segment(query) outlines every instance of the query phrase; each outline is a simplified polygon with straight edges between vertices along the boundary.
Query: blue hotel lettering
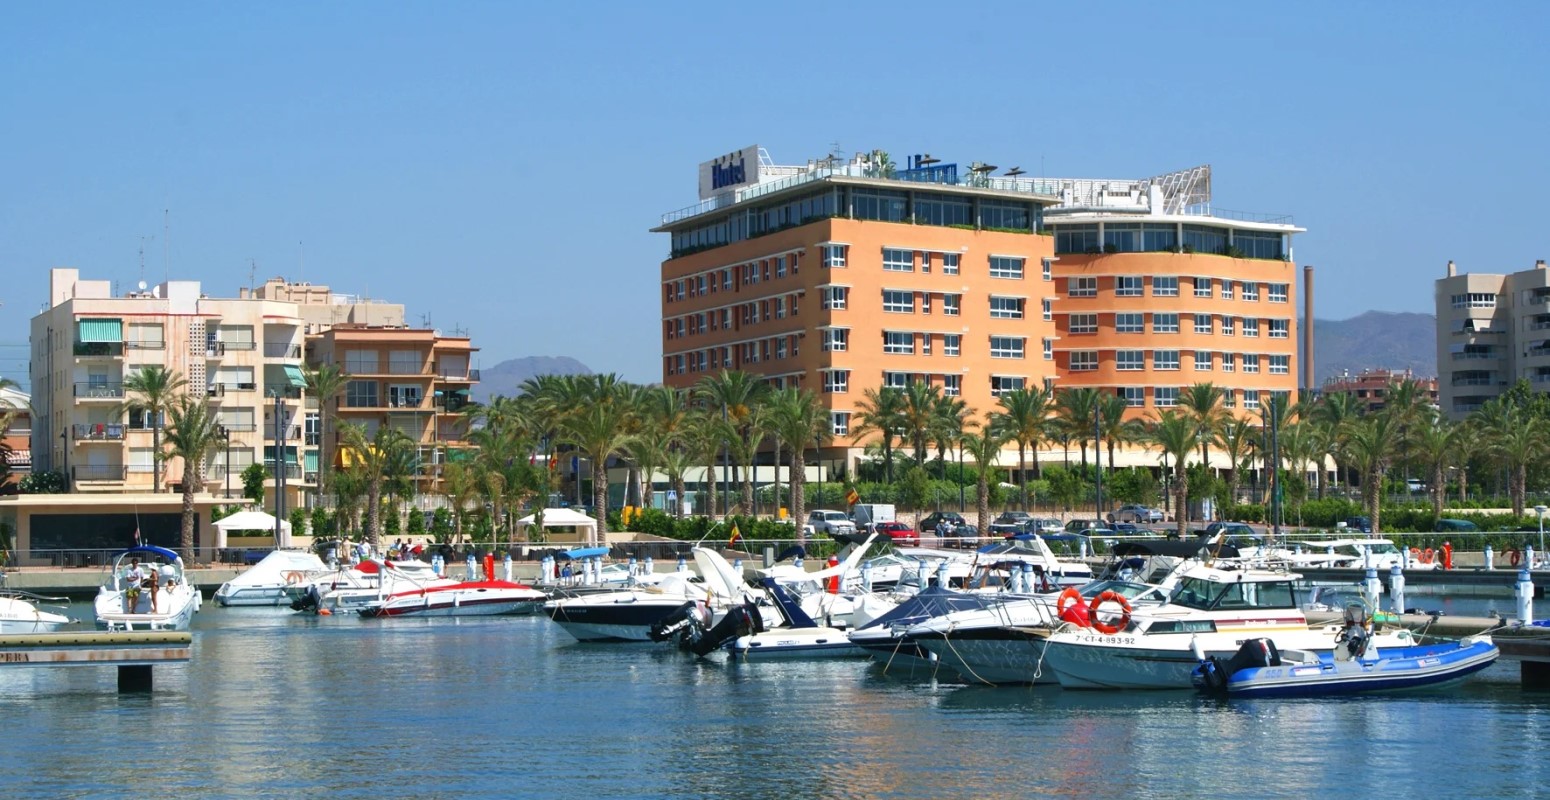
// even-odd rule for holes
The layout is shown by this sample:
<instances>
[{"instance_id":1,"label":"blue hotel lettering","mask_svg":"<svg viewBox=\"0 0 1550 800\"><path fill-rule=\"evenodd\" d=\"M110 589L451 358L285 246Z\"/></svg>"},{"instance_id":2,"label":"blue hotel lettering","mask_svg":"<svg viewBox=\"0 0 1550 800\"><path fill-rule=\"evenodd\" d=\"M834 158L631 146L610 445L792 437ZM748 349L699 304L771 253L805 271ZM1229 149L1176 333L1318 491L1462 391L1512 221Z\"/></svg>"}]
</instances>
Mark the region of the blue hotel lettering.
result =
<instances>
[{"instance_id":1,"label":"blue hotel lettering","mask_svg":"<svg viewBox=\"0 0 1550 800\"><path fill-rule=\"evenodd\" d=\"M716 189L745 182L745 168L744 161L740 158L736 163L723 166L716 164L712 164L712 188Z\"/></svg>"}]
</instances>

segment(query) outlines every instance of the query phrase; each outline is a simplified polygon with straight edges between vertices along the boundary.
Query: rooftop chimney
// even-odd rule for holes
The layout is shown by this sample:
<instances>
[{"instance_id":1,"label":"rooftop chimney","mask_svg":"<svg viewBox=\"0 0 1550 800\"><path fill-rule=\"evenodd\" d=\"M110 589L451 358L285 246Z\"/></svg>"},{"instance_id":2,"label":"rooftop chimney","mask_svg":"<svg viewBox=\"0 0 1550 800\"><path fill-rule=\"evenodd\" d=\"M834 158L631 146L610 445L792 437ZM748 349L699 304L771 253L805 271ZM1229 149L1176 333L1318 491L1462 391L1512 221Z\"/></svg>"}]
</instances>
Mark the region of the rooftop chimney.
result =
<instances>
[{"instance_id":1,"label":"rooftop chimney","mask_svg":"<svg viewBox=\"0 0 1550 800\"><path fill-rule=\"evenodd\" d=\"M1449 260L1447 264L1447 277L1453 277L1457 275L1456 266L1454 260Z\"/></svg>"},{"instance_id":2,"label":"rooftop chimney","mask_svg":"<svg viewBox=\"0 0 1550 800\"><path fill-rule=\"evenodd\" d=\"M1536 269L1542 270L1546 269L1546 264L1545 260L1537 260L1535 265Z\"/></svg>"}]
</instances>

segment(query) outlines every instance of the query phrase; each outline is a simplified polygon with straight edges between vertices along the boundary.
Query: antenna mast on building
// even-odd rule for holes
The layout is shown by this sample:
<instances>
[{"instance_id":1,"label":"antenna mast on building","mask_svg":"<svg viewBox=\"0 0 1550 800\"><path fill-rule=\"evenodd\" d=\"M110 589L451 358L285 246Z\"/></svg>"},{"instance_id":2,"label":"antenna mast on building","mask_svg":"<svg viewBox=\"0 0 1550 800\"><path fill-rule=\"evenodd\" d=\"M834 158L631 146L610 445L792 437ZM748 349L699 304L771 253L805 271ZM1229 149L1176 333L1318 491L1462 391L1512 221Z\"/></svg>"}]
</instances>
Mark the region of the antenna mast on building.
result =
<instances>
[{"instance_id":1,"label":"antenna mast on building","mask_svg":"<svg viewBox=\"0 0 1550 800\"><path fill-rule=\"evenodd\" d=\"M250 294L254 291L255 287L256 265L256 260L251 258L250 257L249 286Z\"/></svg>"},{"instance_id":2,"label":"antenna mast on building","mask_svg":"<svg viewBox=\"0 0 1550 800\"><path fill-rule=\"evenodd\" d=\"M164 209L164 280L170 281L170 209Z\"/></svg>"}]
</instances>

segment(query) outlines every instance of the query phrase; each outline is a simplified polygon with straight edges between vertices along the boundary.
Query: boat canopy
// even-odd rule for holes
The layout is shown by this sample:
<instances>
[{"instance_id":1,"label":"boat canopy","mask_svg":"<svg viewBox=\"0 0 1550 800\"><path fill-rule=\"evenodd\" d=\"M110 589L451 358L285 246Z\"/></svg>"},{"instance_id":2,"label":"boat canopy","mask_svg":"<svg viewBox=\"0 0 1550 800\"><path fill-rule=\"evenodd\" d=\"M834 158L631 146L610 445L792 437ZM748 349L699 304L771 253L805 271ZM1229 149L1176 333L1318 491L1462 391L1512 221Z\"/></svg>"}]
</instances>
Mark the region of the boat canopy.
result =
<instances>
[{"instance_id":1,"label":"boat canopy","mask_svg":"<svg viewBox=\"0 0 1550 800\"><path fill-rule=\"evenodd\" d=\"M1198 539L1189 541L1163 539L1152 541L1132 541L1118 542L1109 549L1115 557L1144 556L1166 556L1180 558L1196 558L1204 550L1215 557L1224 558L1232 558L1240 556L1237 547L1225 544L1218 546L1208 541Z\"/></svg>"},{"instance_id":2,"label":"boat canopy","mask_svg":"<svg viewBox=\"0 0 1550 800\"><path fill-rule=\"evenodd\" d=\"M177 562L181 560L178 554L171 550L162 547L151 545L141 545L126 549L116 557L120 559L140 553L156 555L170 562Z\"/></svg>"},{"instance_id":3,"label":"boat canopy","mask_svg":"<svg viewBox=\"0 0 1550 800\"><path fill-rule=\"evenodd\" d=\"M589 547L587 548L578 548L566 551L561 555L566 558L575 559L579 559L601 557L607 556L609 552L609 547Z\"/></svg>"}]
</instances>

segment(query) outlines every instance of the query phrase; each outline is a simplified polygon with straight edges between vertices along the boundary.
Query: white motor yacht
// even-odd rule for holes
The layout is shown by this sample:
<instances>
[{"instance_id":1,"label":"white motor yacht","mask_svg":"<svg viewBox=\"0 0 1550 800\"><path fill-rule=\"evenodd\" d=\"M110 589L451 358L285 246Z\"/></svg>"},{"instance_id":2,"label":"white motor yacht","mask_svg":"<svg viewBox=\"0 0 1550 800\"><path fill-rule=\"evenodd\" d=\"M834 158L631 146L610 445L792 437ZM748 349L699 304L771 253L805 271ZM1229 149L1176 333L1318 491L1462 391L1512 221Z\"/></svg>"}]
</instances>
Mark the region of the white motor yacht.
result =
<instances>
[{"instance_id":1,"label":"white motor yacht","mask_svg":"<svg viewBox=\"0 0 1550 800\"><path fill-rule=\"evenodd\" d=\"M530 614L548 598L545 593L526 585L509 581L489 579L459 582L448 585L433 585L393 592L358 609L362 616L373 617L486 616Z\"/></svg>"},{"instance_id":2,"label":"white motor yacht","mask_svg":"<svg viewBox=\"0 0 1550 800\"><path fill-rule=\"evenodd\" d=\"M161 547L147 545L130 548L119 555L115 561L109 582L100 588L95 601L96 620L99 627L108 630L186 630L203 602L201 593L186 580L183 562L175 552Z\"/></svg>"},{"instance_id":3,"label":"white motor yacht","mask_svg":"<svg viewBox=\"0 0 1550 800\"><path fill-rule=\"evenodd\" d=\"M300 550L275 550L237 577L221 585L212 597L220 606L273 606L288 605L301 597L312 582L329 571L320 558L311 552Z\"/></svg>"},{"instance_id":4,"label":"white motor yacht","mask_svg":"<svg viewBox=\"0 0 1550 800\"><path fill-rule=\"evenodd\" d=\"M38 606L42 603L53 604L61 608L69 602L65 598L47 597L23 591L0 589L0 635L44 633L56 632L61 628L74 622L63 614L41 610Z\"/></svg>"},{"instance_id":5,"label":"white motor yacht","mask_svg":"<svg viewBox=\"0 0 1550 800\"><path fill-rule=\"evenodd\" d=\"M305 588L303 596L290 606L295 610L325 615L358 610L388 594L415 589L456 585L459 581L438 576L431 565L422 561L412 559L405 561L387 561L367 560L350 567L326 572L318 576Z\"/></svg>"},{"instance_id":6,"label":"white motor yacht","mask_svg":"<svg viewBox=\"0 0 1550 800\"><path fill-rule=\"evenodd\" d=\"M653 584L634 586L616 591L595 592L550 600L543 605L543 613L577 639L586 642L623 641L651 641L651 627L670 616L683 611L686 603L705 602L713 613L722 613L733 604L744 602L740 577L735 588L728 583L729 564L725 570L718 569L711 557L726 563L719 555L705 548L695 547L692 551L699 576L687 571L662 574Z\"/></svg>"}]
</instances>

